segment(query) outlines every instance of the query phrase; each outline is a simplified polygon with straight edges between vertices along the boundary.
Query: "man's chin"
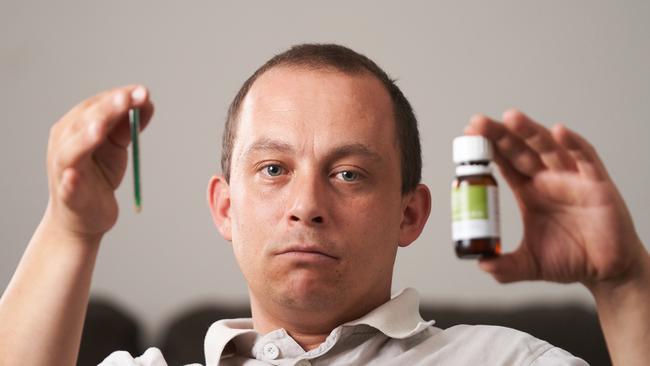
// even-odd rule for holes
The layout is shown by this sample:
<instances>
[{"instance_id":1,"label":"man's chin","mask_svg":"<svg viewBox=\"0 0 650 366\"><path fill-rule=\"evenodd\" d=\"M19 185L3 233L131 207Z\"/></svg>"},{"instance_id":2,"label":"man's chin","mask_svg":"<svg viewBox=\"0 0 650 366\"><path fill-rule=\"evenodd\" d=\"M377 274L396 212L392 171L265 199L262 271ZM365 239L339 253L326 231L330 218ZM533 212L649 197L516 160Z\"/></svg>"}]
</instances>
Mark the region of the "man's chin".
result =
<instances>
[{"instance_id":1,"label":"man's chin","mask_svg":"<svg viewBox=\"0 0 650 366\"><path fill-rule=\"evenodd\" d=\"M293 273L289 278L277 284L278 286L273 291L276 302L293 308L297 310L302 309L314 311L323 308L329 307L338 303L344 294L344 287L341 281L334 280L331 278L324 278L313 273ZM298 271L301 272L309 272L307 271Z\"/></svg>"}]
</instances>

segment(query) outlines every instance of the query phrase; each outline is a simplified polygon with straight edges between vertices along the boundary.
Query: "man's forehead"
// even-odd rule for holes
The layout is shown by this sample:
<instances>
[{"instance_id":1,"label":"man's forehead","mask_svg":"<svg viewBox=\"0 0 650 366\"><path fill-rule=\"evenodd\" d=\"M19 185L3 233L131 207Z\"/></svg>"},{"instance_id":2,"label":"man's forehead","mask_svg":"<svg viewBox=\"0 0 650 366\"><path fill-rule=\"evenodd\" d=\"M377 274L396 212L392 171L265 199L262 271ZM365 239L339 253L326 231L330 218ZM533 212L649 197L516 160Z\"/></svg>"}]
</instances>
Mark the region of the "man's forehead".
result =
<instances>
[{"instance_id":1,"label":"man's forehead","mask_svg":"<svg viewBox=\"0 0 650 366\"><path fill-rule=\"evenodd\" d=\"M373 150L387 152L381 145L396 145L393 108L389 94L379 80L368 74L349 74L329 69L314 69L279 67L268 71L255 82L244 101L239 116L239 123L235 148L240 156L254 144L269 139L283 141L293 146L295 150L299 150L306 145L327 150L342 144L349 145L354 144L368 146Z\"/></svg>"},{"instance_id":2,"label":"man's forehead","mask_svg":"<svg viewBox=\"0 0 650 366\"><path fill-rule=\"evenodd\" d=\"M309 107L310 102L317 106L332 108L347 108L348 113L355 110L367 115L371 113L378 113L385 114L388 110L392 111L392 101L388 92L381 82L369 72L363 71L356 73L343 72L332 67L317 68L300 66L276 66L265 72L255 81L243 101L242 112L266 109L280 112L295 110L300 102L300 107Z\"/></svg>"}]
</instances>

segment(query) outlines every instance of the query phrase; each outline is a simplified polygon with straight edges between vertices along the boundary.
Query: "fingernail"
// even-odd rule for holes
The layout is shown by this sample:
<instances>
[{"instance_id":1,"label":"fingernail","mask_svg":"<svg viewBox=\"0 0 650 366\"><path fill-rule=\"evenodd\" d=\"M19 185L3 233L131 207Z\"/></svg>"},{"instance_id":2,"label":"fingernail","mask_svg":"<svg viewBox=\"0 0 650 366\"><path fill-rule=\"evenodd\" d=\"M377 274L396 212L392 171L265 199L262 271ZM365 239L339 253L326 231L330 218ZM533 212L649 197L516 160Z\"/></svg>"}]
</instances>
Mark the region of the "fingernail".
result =
<instances>
[{"instance_id":1,"label":"fingernail","mask_svg":"<svg viewBox=\"0 0 650 366\"><path fill-rule=\"evenodd\" d=\"M123 108L125 106L126 102L126 97L123 92L119 92L113 96L113 103L115 107L119 108Z\"/></svg>"},{"instance_id":2,"label":"fingernail","mask_svg":"<svg viewBox=\"0 0 650 366\"><path fill-rule=\"evenodd\" d=\"M139 102L143 101L146 95L146 92L144 88L142 87L138 87L132 91L131 96L133 100L134 101Z\"/></svg>"}]
</instances>

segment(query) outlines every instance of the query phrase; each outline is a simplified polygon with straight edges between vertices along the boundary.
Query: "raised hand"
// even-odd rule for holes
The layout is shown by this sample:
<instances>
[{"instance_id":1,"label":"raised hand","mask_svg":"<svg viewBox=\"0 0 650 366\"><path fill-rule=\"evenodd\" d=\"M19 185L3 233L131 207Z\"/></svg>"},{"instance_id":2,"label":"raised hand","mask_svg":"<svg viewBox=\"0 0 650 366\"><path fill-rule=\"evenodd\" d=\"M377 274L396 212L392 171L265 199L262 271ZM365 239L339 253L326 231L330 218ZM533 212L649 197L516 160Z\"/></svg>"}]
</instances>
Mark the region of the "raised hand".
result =
<instances>
[{"instance_id":1,"label":"raised hand","mask_svg":"<svg viewBox=\"0 0 650 366\"><path fill-rule=\"evenodd\" d=\"M148 97L148 90L141 86L131 85L104 92L90 98L77 105L52 126L49 140L47 161L50 198L45 218L60 228L81 236L93 236L102 235L114 225L117 219L118 207L114 194L124 175L128 159L127 148L130 142L130 129L128 121L128 109L135 107L142 108L142 129L146 126L153 113L153 106Z\"/></svg>"},{"instance_id":2,"label":"raised hand","mask_svg":"<svg viewBox=\"0 0 650 366\"><path fill-rule=\"evenodd\" d=\"M149 100L148 92L143 86L133 85L107 91L85 100L67 113L51 128L47 156L48 181L50 197L44 216L36 230L7 288L0 298L0 365L39 365L43 364L74 365L77 357L94 266L102 237L116 222L118 210L114 192L122 180L127 164L127 148L130 142L129 108L141 108L142 128L147 124L153 113L153 106Z\"/></svg>"},{"instance_id":3,"label":"raised hand","mask_svg":"<svg viewBox=\"0 0 650 366\"><path fill-rule=\"evenodd\" d=\"M517 199L523 220L524 234L519 246L514 252L505 254L495 259L482 260L479 265L501 282L510 282L523 280L543 280L559 282L581 282L589 286L601 281L618 279L627 275L647 254L636 233L629 213L622 198L593 147L582 137L559 123L549 130L517 110L508 110L503 115L503 124L482 115L474 116L464 132L468 134L480 134L491 140L495 148L495 160Z\"/></svg>"}]
</instances>

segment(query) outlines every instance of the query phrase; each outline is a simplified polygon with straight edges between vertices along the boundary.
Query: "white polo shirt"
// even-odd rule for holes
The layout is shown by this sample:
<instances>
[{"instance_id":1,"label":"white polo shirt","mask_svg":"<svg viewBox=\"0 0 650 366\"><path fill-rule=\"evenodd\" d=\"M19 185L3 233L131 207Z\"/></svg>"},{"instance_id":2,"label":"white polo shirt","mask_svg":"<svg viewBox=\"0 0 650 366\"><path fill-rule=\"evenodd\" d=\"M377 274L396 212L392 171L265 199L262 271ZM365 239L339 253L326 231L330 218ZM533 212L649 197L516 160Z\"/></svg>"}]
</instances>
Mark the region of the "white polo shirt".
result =
<instances>
[{"instance_id":1,"label":"white polo shirt","mask_svg":"<svg viewBox=\"0 0 650 366\"><path fill-rule=\"evenodd\" d=\"M523 332L504 327L459 325L444 330L433 326L434 321L424 321L419 314L419 300L417 292L413 289L407 288L387 302L360 318L335 328L318 348L306 352L283 328L263 335L254 331L251 319L220 320L211 325L207 333L204 345L206 366L227 365L293 365L297 366L342 365L492 365L524 365L528 366L587 365L584 361L563 350ZM99 366L168 366L158 348L149 348L142 356L135 358L125 351L113 352Z\"/></svg>"}]
</instances>

